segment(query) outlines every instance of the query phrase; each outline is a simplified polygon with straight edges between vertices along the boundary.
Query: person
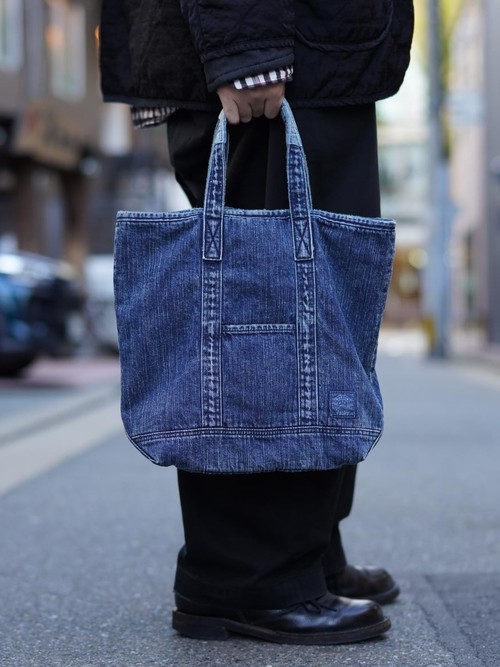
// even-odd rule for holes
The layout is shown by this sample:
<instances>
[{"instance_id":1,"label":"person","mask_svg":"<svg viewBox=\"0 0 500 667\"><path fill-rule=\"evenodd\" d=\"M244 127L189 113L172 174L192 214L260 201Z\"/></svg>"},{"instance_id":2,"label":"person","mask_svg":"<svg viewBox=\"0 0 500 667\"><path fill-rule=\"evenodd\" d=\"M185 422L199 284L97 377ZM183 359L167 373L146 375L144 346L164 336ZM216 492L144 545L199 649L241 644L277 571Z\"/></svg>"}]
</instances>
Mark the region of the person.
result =
<instances>
[{"instance_id":1,"label":"person","mask_svg":"<svg viewBox=\"0 0 500 667\"><path fill-rule=\"evenodd\" d=\"M169 154L177 179L193 206L202 206L212 136L221 105L229 123L230 135L226 204L243 208L288 208L283 127L278 115L284 95L292 106L308 162L314 207L363 217L380 215L375 102L398 92L408 64L413 25L412 0L201 0L104 0L101 25L101 82L105 101L129 103L138 128L167 122ZM385 569L348 565L338 524L349 515L353 500L356 466L337 469L243 474L204 474L181 470L177 472L186 545L179 552L175 584L174 628L182 634L196 638L223 639L234 633L282 643L329 644L364 640L383 634L391 625L379 605L393 600L399 593L398 585Z\"/></svg>"}]
</instances>

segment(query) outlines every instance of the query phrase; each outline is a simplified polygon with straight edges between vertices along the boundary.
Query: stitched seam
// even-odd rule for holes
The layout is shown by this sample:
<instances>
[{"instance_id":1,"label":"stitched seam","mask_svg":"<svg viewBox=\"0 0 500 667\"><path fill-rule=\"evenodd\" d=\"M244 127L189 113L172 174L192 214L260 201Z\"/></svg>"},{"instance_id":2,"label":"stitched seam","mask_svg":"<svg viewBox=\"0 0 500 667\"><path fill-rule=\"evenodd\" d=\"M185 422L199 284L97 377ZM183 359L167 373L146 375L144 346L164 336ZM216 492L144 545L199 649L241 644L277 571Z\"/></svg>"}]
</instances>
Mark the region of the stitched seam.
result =
<instances>
[{"instance_id":1,"label":"stitched seam","mask_svg":"<svg viewBox=\"0 0 500 667\"><path fill-rule=\"evenodd\" d=\"M228 334L244 334L267 333L294 333L296 328L294 324L242 324L240 325L237 324L233 325L222 325L222 332Z\"/></svg>"},{"instance_id":2,"label":"stitched seam","mask_svg":"<svg viewBox=\"0 0 500 667\"><path fill-rule=\"evenodd\" d=\"M311 255L311 246L309 210L308 211L307 201L304 201L305 194L300 187L294 193L293 209L291 200L290 204L292 209L294 232L295 253L296 259L308 259ZM290 180L293 182L297 180L303 182L305 175L302 168L303 162L301 149L297 146L293 145L289 147L289 160Z\"/></svg>"},{"instance_id":3,"label":"stitched seam","mask_svg":"<svg viewBox=\"0 0 500 667\"><path fill-rule=\"evenodd\" d=\"M319 215L317 217L318 222L327 226L334 227L341 227L355 229L361 232L374 232L388 234L393 233L396 224L394 220L379 218L378 219L370 218L343 216L340 215L332 220L326 218Z\"/></svg>"},{"instance_id":4,"label":"stitched seam","mask_svg":"<svg viewBox=\"0 0 500 667\"><path fill-rule=\"evenodd\" d=\"M215 145L212 167L210 174L211 178L207 184L207 189L208 195L206 207L207 211L205 215L204 256L211 259L219 258L221 253L222 210L219 204L217 194L221 188L225 177L224 170L224 156L219 153L225 149L223 144Z\"/></svg>"},{"instance_id":5,"label":"stitched seam","mask_svg":"<svg viewBox=\"0 0 500 667\"><path fill-rule=\"evenodd\" d=\"M314 270L311 262L305 263L296 263L297 285L297 339L299 366L299 407L301 424L311 424L317 422L318 408L317 403L316 378L317 368L315 330L315 310L314 287L312 283L312 274Z\"/></svg>"},{"instance_id":6,"label":"stitched seam","mask_svg":"<svg viewBox=\"0 0 500 667\"><path fill-rule=\"evenodd\" d=\"M220 337L219 333L220 319L220 279L221 275L220 264L208 263L203 266L203 291L202 324L202 414L203 425L208 427L219 426L221 422L221 398L220 375Z\"/></svg>"},{"instance_id":7,"label":"stitched seam","mask_svg":"<svg viewBox=\"0 0 500 667\"><path fill-rule=\"evenodd\" d=\"M170 431L158 431L131 435L130 437L144 442L158 439L163 437L172 438L184 436L208 436L223 435L229 437L236 437L248 435L256 437L261 437L285 435L348 435L362 435L370 436L381 433L381 429L377 429L340 427L325 427L313 425L315 426L300 426L276 428L264 428L260 429L240 427L242 428L233 427L229 428L221 427L203 427L192 429L186 429Z\"/></svg>"}]
</instances>

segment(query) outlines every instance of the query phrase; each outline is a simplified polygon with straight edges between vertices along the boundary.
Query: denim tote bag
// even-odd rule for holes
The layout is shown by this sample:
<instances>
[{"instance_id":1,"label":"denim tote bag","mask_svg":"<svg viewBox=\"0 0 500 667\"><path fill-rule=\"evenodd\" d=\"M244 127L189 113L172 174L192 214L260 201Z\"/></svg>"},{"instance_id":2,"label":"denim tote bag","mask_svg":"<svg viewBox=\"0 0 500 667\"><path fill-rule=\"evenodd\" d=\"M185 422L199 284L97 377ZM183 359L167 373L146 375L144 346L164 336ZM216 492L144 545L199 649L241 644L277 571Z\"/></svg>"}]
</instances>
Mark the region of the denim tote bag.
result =
<instances>
[{"instance_id":1,"label":"denim tote bag","mask_svg":"<svg viewBox=\"0 0 500 667\"><path fill-rule=\"evenodd\" d=\"M383 407L375 369L377 340L392 269L395 223L389 219L357 217L313 209L306 163L301 141L290 107L285 101L282 110L286 133L289 210L243 210L224 206L228 143L225 117L220 117L215 131L207 179L204 208L165 213L118 212L115 248L115 290L122 378L122 417L129 440L151 461L196 473L239 473L320 470L354 464L365 458L382 433Z\"/></svg>"}]
</instances>

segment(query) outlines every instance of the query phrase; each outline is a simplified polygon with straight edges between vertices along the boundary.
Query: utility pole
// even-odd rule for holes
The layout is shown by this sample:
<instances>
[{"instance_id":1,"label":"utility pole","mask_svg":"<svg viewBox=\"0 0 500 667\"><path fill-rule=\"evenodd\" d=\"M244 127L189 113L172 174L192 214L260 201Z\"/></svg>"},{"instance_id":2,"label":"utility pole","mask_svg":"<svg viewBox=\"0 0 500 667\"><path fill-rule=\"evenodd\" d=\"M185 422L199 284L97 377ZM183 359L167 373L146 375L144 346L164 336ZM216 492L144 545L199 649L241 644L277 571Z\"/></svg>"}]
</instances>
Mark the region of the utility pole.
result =
<instances>
[{"instance_id":1,"label":"utility pole","mask_svg":"<svg viewBox=\"0 0 500 667\"><path fill-rule=\"evenodd\" d=\"M424 275L424 326L427 333L429 345L429 355L434 358L446 358L448 354L448 346L450 315L450 286L449 247L451 216L451 206L449 200L449 173L442 113L443 108L444 88L442 62L440 0L427 0L428 42L429 117L428 121L429 129L429 216L428 253L429 259Z\"/></svg>"},{"instance_id":2,"label":"utility pole","mask_svg":"<svg viewBox=\"0 0 500 667\"><path fill-rule=\"evenodd\" d=\"M500 78L499 74L500 64L500 46L498 38L498 28L500 20L500 0L486 0L485 5L486 44L485 51L486 130L487 208L487 243L488 251L487 264L488 286L488 312L487 333L488 343L496 345L500 344Z\"/></svg>"}]
</instances>

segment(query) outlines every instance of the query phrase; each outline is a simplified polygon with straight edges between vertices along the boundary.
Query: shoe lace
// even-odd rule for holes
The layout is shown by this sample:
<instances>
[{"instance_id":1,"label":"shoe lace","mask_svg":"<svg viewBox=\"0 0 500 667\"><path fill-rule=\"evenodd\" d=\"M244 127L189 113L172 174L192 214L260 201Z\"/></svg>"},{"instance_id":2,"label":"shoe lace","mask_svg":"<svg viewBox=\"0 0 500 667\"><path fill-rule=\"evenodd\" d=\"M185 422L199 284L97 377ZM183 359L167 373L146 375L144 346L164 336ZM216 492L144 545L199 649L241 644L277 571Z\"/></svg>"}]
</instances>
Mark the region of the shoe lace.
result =
<instances>
[{"instance_id":1,"label":"shoe lace","mask_svg":"<svg viewBox=\"0 0 500 667\"><path fill-rule=\"evenodd\" d=\"M317 613L318 614L322 613L322 606L318 599L309 600L302 603L302 606L309 612Z\"/></svg>"}]
</instances>

